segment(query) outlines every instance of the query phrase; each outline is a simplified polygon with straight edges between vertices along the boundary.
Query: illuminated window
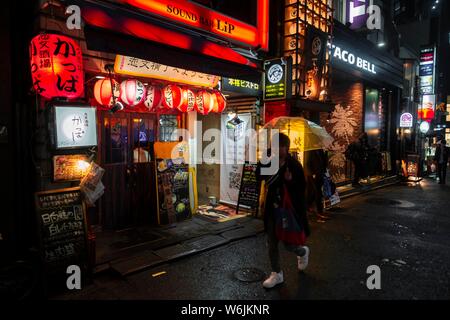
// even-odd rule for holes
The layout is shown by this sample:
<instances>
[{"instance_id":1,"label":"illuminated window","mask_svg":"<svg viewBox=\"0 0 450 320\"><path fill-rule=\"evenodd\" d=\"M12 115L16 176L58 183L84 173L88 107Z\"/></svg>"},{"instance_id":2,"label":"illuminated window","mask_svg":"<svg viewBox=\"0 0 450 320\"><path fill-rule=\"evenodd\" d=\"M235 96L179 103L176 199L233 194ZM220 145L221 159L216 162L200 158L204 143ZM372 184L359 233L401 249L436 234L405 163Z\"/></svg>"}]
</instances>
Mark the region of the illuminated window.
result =
<instances>
[{"instance_id":1,"label":"illuminated window","mask_svg":"<svg viewBox=\"0 0 450 320\"><path fill-rule=\"evenodd\" d=\"M450 104L449 102L446 106L446 110L448 114L447 113L446 120L448 122L450 122Z\"/></svg>"},{"instance_id":2,"label":"illuminated window","mask_svg":"<svg viewBox=\"0 0 450 320\"><path fill-rule=\"evenodd\" d=\"M308 88L310 79L306 64L306 52L307 40L307 31L309 28L318 30L326 34L326 41L331 43L331 37L333 21L333 1L339 5L340 1L326 0L285 0L284 39L284 56L292 56L293 64L293 82L293 96L300 96L304 97L308 96ZM329 81L330 59L329 50L325 50L324 64L320 68L321 78L317 80L318 84L316 90L320 92L327 91Z\"/></svg>"}]
</instances>

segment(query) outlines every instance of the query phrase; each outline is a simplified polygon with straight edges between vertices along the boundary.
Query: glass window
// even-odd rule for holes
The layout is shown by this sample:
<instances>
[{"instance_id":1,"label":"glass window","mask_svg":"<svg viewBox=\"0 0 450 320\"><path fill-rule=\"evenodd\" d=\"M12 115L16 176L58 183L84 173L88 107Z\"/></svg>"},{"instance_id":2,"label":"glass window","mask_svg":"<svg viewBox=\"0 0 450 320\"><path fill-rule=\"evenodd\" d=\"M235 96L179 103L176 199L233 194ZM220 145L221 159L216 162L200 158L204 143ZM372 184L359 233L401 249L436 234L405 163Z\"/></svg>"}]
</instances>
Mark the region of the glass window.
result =
<instances>
[{"instance_id":1,"label":"glass window","mask_svg":"<svg viewBox=\"0 0 450 320\"><path fill-rule=\"evenodd\" d=\"M446 110L448 114L446 117L446 121L449 122L450 122L450 104L449 102L446 106Z\"/></svg>"},{"instance_id":2,"label":"glass window","mask_svg":"<svg viewBox=\"0 0 450 320\"><path fill-rule=\"evenodd\" d=\"M177 116L175 115L160 115L159 122L159 141L164 142L169 142L178 141L177 131L178 127L178 123Z\"/></svg>"},{"instance_id":3,"label":"glass window","mask_svg":"<svg viewBox=\"0 0 450 320\"><path fill-rule=\"evenodd\" d=\"M122 163L127 162L128 128L127 119L123 118L105 118L104 122L105 138L105 163L111 164L116 163Z\"/></svg>"},{"instance_id":4,"label":"glass window","mask_svg":"<svg viewBox=\"0 0 450 320\"><path fill-rule=\"evenodd\" d=\"M154 132L154 120L152 119L133 118L132 120L133 150L133 163L143 163L151 161L151 155L153 154Z\"/></svg>"},{"instance_id":5,"label":"glass window","mask_svg":"<svg viewBox=\"0 0 450 320\"><path fill-rule=\"evenodd\" d=\"M333 6L334 12L333 17L340 22L344 24L346 23L345 18L345 12L346 8L345 7L346 1L344 0L333 0Z\"/></svg>"}]
</instances>

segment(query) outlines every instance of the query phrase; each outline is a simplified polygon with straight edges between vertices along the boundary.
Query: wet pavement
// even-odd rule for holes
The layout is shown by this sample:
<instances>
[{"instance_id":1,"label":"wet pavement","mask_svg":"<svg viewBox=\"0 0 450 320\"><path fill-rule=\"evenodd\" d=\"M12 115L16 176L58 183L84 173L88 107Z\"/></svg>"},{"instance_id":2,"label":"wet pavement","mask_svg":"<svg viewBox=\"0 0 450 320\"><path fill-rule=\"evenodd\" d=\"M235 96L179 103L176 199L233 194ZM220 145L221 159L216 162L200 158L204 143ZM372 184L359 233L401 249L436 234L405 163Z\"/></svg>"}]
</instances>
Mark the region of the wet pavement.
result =
<instances>
[{"instance_id":1,"label":"wet pavement","mask_svg":"<svg viewBox=\"0 0 450 320\"><path fill-rule=\"evenodd\" d=\"M310 264L305 273L299 273L296 269L296 257L280 246L285 283L271 290L262 289L260 281L251 282L258 278L258 269L268 273L270 269L263 234L230 243L220 247L124 277L109 273L96 275L94 282L80 291L67 293L52 298L59 299L352 299L449 299L450 292L450 186L437 185L434 181L426 180L418 185L395 185L344 200L338 209L332 213L335 218L325 223L312 222L312 235L307 242L311 249ZM367 267L375 264L381 268L381 290L369 290L366 285ZM237 277L248 274L250 281L239 281Z\"/></svg>"}]
</instances>

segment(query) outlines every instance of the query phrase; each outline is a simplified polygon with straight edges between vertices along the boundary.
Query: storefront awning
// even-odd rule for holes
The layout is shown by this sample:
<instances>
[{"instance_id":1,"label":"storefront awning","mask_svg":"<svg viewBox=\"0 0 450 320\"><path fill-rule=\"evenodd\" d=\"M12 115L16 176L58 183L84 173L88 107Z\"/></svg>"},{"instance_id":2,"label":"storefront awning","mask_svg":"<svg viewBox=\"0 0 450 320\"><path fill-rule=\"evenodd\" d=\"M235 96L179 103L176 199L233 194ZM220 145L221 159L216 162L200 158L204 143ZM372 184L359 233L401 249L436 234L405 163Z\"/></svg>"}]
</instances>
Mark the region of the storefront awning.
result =
<instances>
[{"instance_id":1,"label":"storefront awning","mask_svg":"<svg viewBox=\"0 0 450 320\"><path fill-rule=\"evenodd\" d=\"M92 50L125 55L153 61L172 66L215 75L238 78L245 80L259 82L261 78L261 63L256 60L250 59L240 54L231 48L205 39L201 37L168 28L167 25L161 25L156 21L135 15L131 12L114 10L108 7L83 3L82 8L82 16L85 23L84 31L88 49Z\"/></svg>"}]
</instances>

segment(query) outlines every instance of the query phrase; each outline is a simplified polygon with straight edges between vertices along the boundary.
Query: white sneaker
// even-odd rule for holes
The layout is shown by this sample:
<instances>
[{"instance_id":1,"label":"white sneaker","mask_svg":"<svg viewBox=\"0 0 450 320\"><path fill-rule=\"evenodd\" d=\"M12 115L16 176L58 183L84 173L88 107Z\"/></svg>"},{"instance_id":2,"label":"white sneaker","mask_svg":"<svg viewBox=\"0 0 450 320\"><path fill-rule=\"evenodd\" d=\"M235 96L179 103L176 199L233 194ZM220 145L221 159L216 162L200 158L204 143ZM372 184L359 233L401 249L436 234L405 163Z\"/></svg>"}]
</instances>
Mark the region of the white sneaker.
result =
<instances>
[{"instance_id":1,"label":"white sneaker","mask_svg":"<svg viewBox=\"0 0 450 320\"><path fill-rule=\"evenodd\" d=\"M304 248L306 252L304 256L303 257L297 256L298 262L298 270L301 271L305 270L307 268L309 260L310 249L306 246L302 247Z\"/></svg>"},{"instance_id":2,"label":"white sneaker","mask_svg":"<svg viewBox=\"0 0 450 320\"><path fill-rule=\"evenodd\" d=\"M270 276L263 282L263 287L269 289L275 287L275 286L284 282L283 274L282 270L280 273L272 272Z\"/></svg>"}]
</instances>

